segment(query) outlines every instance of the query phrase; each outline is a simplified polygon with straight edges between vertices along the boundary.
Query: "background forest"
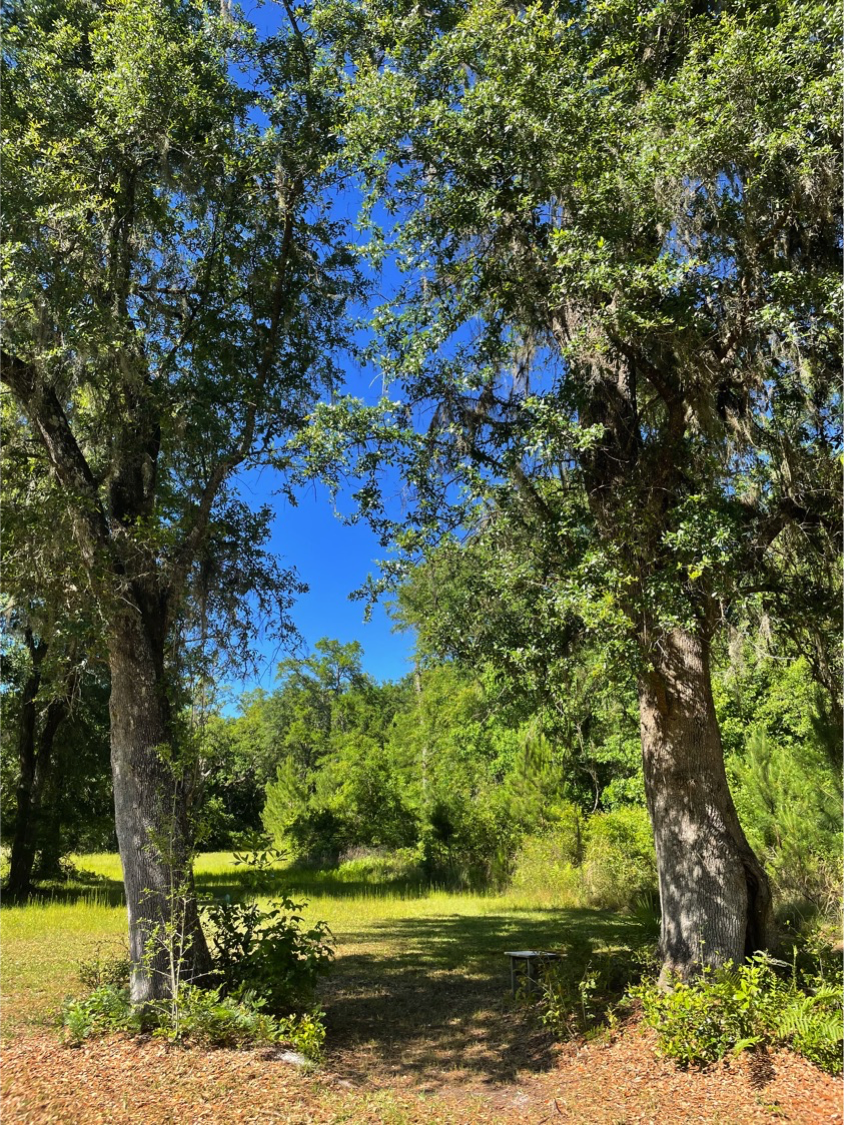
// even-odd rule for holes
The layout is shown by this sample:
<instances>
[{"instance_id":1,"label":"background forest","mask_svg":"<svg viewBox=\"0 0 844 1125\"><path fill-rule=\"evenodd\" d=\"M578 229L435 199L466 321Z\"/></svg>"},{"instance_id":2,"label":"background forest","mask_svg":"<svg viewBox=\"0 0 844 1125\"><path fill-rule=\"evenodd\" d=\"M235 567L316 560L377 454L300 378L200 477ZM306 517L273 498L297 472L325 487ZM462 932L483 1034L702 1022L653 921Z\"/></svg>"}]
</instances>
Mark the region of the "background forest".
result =
<instances>
[{"instance_id":1,"label":"background forest","mask_svg":"<svg viewBox=\"0 0 844 1125\"><path fill-rule=\"evenodd\" d=\"M240 849L264 838L297 864L330 870L351 882L419 883L458 887L551 886L566 900L607 908L654 908L658 891L653 846L644 795L635 690L606 683L602 654L594 651L575 671L547 668L543 677L518 674L514 664L468 653L466 619L458 652L443 643L458 593L455 582L438 586L439 617L431 613L429 574L421 570L393 607L399 626L417 630L415 670L397 682L378 682L362 670L362 646L324 638L311 656L285 659L278 667L276 688L248 691L222 708L206 701L184 716L198 743L203 790L198 843L203 850ZM840 892L842 833L839 737L829 695L818 685L806 657L792 652L764 618L753 631L727 628L717 649L713 683L731 787L746 831L773 880L780 917L834 913ZM37 879L60 880L71 853L114 850L107 734L107 683L92 670L80 679L71 714L55 730L52 766L37 815L34 874ZM32 658L20 640L6 648L9 689L2 697L3 842L11 846L17 831L22 703ZM515 614L516 605L499 605L500 615ZM36 723L43 738L46 715Z\"/></svg>"}]
</instances>

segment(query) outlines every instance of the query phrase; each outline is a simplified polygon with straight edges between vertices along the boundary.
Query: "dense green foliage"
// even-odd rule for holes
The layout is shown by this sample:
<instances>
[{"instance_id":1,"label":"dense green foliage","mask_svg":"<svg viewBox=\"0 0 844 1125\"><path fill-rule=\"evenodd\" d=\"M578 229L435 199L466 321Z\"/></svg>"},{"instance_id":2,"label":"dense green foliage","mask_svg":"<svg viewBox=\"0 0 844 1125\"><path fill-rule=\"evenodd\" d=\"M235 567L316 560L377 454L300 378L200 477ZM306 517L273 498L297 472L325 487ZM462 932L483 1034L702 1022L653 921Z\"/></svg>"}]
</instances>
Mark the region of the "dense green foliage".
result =
<instances>
[{"instance_id":1,"label":"dense green foliage","mask_svg":"<svg viewBox=\"0 0 844 1125\"><path fill-rule=\"evenodd\" d=\"M661 1052L681 1063L702 1065L756 1045L788 1045L832 1074L841 1074L843 1031L841 1013L843 999L841 958L822 943L815 948L816 955L798 964L798 952L795 947L793 968L759 953L742 966L728 964L715 971L706 971L692 983L678 983L669 991L658 988L652 980L631 990L642 1002L645 1021L657 1031Z\"/></svg>"},{"instance_id":2,"label":"dense green foliage","mask_svg":"<svg viewBox=\"0 0 844 1125\"><path fill-rule=\"evenodd\" d=\"M205 989L189 985L182 985L175 1002L141 1011L130 1003L128 989L105 985L97 988L85 999L69 1001L63 1008L63 1021L67 1042L77 1047L89 1038L114 1032L151 1033L170 1042L210 1047L240 1047L271 1044L292 1046L314 1062L320 1055L325 1033L318 1013L276 1018L264 1011L265 1004L251 992L238 997L224 994L221 988Z\"/></svg>"},{"instance_id":3,"label":"dense green foliage","mask_svg":"<svg viewBox=\"0 0 844 1125\"><path fill-rule=\"evenodd\" d=\"M36 873L40 878L57 876L60 861L70 853L111 848L114 840L114 819L109 762L108 731L108 687L99 669L83 668L75 683L70 712L58 728L35 831ZM0 695L0 841L10 846L17 829L17 787L20 777L19 743L23 687L31 666L25 644L7 632L2 660L4 690ZM42 725L56 680L48 679L51 669L44 675L38 705Z\"/></svg>"},{"instance_id":4,"label":"dense green foliage","mask_svg":"<svg viewBox=\"0 0 844 1125\"><path fill-rule=\"evenodd\" d=\"M241 997L248 995L259 997L271 1014L278 1016L293 1010L301 1010L314 1002L317 979L330 964L333 954L327 924L320 922L308 929L303 928L301 911L305 905L285 897L262 908L255 900L243 903L217 902L204 909L210 928L211 951L215 974L221 981L220 987L227 995Z\"/></svg>"},{"instance_id":5,"label":"dense green foliage","mask_svg":"<svg viewBox=\"0 0 844 1125\"><path fill-rule=\"evenodd\" d=\"M567 900L614 908L640 907L657 902L652 834L645 809L634 702L619 706L618 694L596 687L566 709L551 706L552 677L541 683L456 659L437 661L431 656L400 684L377 684L361 671L361 649L325 640L311 658L283 663L276 691L245 695L238 717L212 719L209 789L223 800L208 807L210 836L229 842L229 833L255 829L258 815L278 848L300 863L337 863L338 877L350 881L501 883L511 879L524 888L537 876ZM723 728L728 769L741 818L774 878L779 906L803 913L835 911L841 841L840 778L826 751L825 696L804 659L778 660L758 635L720 650L714 676L717 711ZM252 809L249 820L219 807ZM576 705L580 722L570 721Z\"/></svg>"}]
</instances>

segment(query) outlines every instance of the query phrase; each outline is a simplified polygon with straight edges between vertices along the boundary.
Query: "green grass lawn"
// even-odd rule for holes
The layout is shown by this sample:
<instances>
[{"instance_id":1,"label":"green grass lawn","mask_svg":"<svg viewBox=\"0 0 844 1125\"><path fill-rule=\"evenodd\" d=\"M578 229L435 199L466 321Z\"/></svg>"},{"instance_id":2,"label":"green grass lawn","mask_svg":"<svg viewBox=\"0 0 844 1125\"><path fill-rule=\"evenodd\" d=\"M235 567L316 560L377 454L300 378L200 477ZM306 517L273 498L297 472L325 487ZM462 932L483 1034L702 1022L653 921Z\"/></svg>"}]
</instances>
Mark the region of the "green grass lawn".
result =
<instances>
[{"instance_id":1,"label":"green grass lawn","mask_svg":"<svg viewBox=\"0 0 844 1125\"><path fill-rule=\"evenodd\" d=\"M543 1047L514 1012L508 993L508 962L503 953L510 948L557 948L586 939L609 946L639 944L651 936L647 922L626 916L567 907L533 891L479 894L407 886L342 882L333 871L310 871L275 865L266 890L308 899L306 918L327 920L336 940L337 962L320 995L327 1015L328 1049L344 1057L345 1069L364 1076L370 1066L387 1067L422 1076L460 1071L481 1077L515 1075L531 1051L534 1064ZM127 924L117 855L91 855L72 858L76 874L65 883L48 886L23 905L6 905L0 914L3 948L3 1035L13 1035L27 1026L55 1023L63 998L81 990L76 971L80 960L92 958L98 948L118 950ZM249 891L251 873L223 852L198 856L195 875L200 894L241 896Z\"/></svg>"}]
</instances>

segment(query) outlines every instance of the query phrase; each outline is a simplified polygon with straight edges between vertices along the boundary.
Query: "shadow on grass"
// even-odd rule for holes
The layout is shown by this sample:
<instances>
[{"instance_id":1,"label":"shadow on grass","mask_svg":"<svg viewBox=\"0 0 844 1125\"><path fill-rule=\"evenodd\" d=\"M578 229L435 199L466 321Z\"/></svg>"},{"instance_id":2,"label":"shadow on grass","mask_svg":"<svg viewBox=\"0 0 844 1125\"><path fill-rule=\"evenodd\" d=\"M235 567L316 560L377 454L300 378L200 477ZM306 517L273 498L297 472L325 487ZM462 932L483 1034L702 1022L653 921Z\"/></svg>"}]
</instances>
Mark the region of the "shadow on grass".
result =
<instances>
[{"instance_id":1,"label":"shadow on grass","mask_svg":"<svg viewBox=\"0 0 844 1125\"><path fill-rule=\"evenodd\" d=\"M265 882L260 894L287 892L293 897L408 899L404 917L376 919L337 930L339 953L334 972L320 990L328 1027L328 1066L359 1083L387 1077L391 1084L404 1081L431 1090L446 1087L508 1086L525 1074L543 1072L555 1064L554 1042L531 1011L517 1006L510 995L507 950L525 948L565 951L568 946L583 949L585 941L604 947L634 947L651 942L656 934L654 921L593 910L508 906L490 899L487 912L461 912L460 896L436 904L437 914L425 913L432 905L413 907L432 890L415 884L343 882L325 874L287 868ZM117 907L125 902L120 881L77 869L69 882L45 885L24 901L32 904L95 902ZM199 894L242 898L253 892L253 873L247 869L196 874ZM5 907L21 905L4 898Z\"/></svg>"},{"instance_id":2,"label":"shadow on grass","mask_svg":"<svg viewBox=\"0 0 844 1125\"><path fill-rule=\"evenodd\" d=\"M245 868L216 872L198 872L194 876L199 897L238 900L254 896L271 897L286 894L294 898L326 897L335 898L416 899L424 897L439 888L414 882L374 883L363 881L344 881L332 877L330 873L291 869L266 877L256 886L253 872ZM22 895L2 894L2 906L10 908L45 903L64 905L95 901L104 905L115 906L125 905L123 881L82 869L74 869L65 880L44 880Z\"/></svg>"},{"instance_id":3,"label":"shadow on grass","mask_svg":"<svg viewBox=\"0 0 844 1125\"><path fill-rule=\"evenodd\" d=\"M521 1072L541 1072L554 1066L554 1042L531 1011L515 1004L510 994L507 949L530 948L565 951L567 944L582 946L587 940L599 946L635 947L649 943L655 934L652 921L586 910L547 909L526 911L510 910L478 916L451 914L377 922L366 932L341 934L341 951L333 976L322 989L330 1043L336 1045L328 1062L357 1081L379 1071L411 1077L431 1090L447 1085L505 1085L514 1082Z\"/></svg>"},{"instance_id":4,"label":"shadow on grass","mask_svg":"<svg viewBox=\"0 0 844 1125\"><path fill-rule=\"evenodd\" d=\"M34 905L73 905L79 903L117 907L125 905L125 895L122 881L75 868L66 880L46 880L32 887L27 893L15 895L3 890L0 904L4 910Z\"/></svg>"}]
</instances>

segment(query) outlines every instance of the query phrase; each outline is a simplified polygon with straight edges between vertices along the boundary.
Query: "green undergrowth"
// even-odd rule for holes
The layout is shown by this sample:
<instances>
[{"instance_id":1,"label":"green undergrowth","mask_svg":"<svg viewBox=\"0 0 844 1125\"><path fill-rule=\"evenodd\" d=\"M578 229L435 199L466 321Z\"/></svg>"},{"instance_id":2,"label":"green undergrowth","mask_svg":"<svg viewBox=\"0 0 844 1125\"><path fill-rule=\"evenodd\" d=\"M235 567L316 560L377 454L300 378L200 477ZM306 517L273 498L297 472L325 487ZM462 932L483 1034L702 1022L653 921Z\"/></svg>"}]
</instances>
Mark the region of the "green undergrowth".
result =
<instances>
[{"instance_id":1,"label":"green undergrowth","mask_svg":"<svg viewBox=\"0 0 844 1125\"><path fill-rule=\"evenodd\" d=\"M842 977L841 957L825 939L816 935L793 948L791 964L760 952L740 966L729 963L715 970L707 966L697 978L661 989L652 977L630 991L642 1004L645 1022L656 1030L661 1053L683 1065L703 1065L749 1048L788 1046L832 1075L841 1075L844 1040Z\"/></svg>"},{"instance_id":2,"label":"green undergrowth","mask_svg":"<svg viewBox=\"0 0 844 1125\"><path fill-rule=\"evenodd\" d=\"M129 985L130 961L125 950L103 956L99 947L94 958L79 964L80 982L94 989L88 996L64 1003L63 1022L67 1042L76 1045L93 1036L119 1031L134 1034L151 1033L172 1042L227 1047L285 1043L313 1061L319 1058L325 1037L323 1014L316 1005L317 978L329 968L334 955L330 930L324 920L308 925L302 912L307 904L284 896L265 904L254 899L240 902L221 900L204 904L203 912L212 964L211 983L201 987L184 979L188 969L187 950L174 923L151 930L144 959L146 973L162 972L155 957L165 952L166 969L169 997L139 1006L131 1003ZM252 856L235 856L235 861L248 866L255 887L266 875L270 860L265 852Z\"/></svg>"},{"instance_id":3,"label":"green undergrowth","mask_svg":"<svg viewBox=\"0 0 844 1125\"><path fill-rule=\"evenodd\" d=\"M320 1057L325 1037L323 1013L318 1010L286 1017L274 1016L266 1010L266 1000L249 991L226 995L222 988L205 989L182 984L176 997L139 1008L131 1004L127 987L106 984L96 988L87 998L68 1001L63 1008L63 1023L67 1043L76 1046L93 1037L116 1032L135 1034L149 1033L170 1042L187 1043L200 1046L239 1047L258 1045L286 1045L300 1052L314 1062Z\"/></svg>"},{"instance_id":4,"label":"green undergrowth","mask_svg":"<svg viewBox=\"0 0 844 1125\"><path fill-rule=\"evenodd\" d=\"M636 807L622 808L585 818L572 806L559 809L559 817L553 831L543 835L525 837L515 858L511 884L515 890L528 891L544 901L550 898L576 906L615 910L654 910L657 900L657 875L652 833L646 810Z\"/></svg>"},{"instance_id":5,"label":"green undergrowth","mask_svg":"<svg viewBox=\"0 0 844 1125\"><path fill-rule=\"evenodd\" d=\"M583 934L568 943L560 959L548 964L541 976L536 991L522 990L521 1001L529 1003L538 1000L540 1021L557 1039L566 1040L598 1037L615 1026L619 1017L630 1008L628 989L639 982L654 965L654 943L642 940L646 934L639 932L638 942L618 945L591 941Z\"/></svg>"},{"instance_id":6,"label":"green undergrowth","mask_svg":"<svg viewBox=\"0 0 844 1125\"><path fill-rule=\"evenodd\" d=\"M553 948L574 932L587 933L596 943L640 930L639 918L571 908L563 897L538 896L529 888L510 887L506 892L459 892L428 886L412 888L394 884L339 883L330 872L302 872L277 862L267 874L267 889L255 897L247 879L251 873L236 865L232 853L207 853L196 857L197 883L201 893L223 901L241 902L251 894L264 910L285 892L310 901L301 912L307 930L323 919L329 924L343 957L332 976L332 989L343 993L345 976L357 974L364 961L374 980L386 965L404 973L406 942L413 951L413 964L451 972L467 964L501 980L502 993L507 987L504 949L524 947ZM72 857L78 881L18 904L5 903L0 913L4 953L2 1033L10 1036L29 1026L51 1026L65 999L80 995L79 962L95 960L98 946L121 953L126 924L118 855L99 854ZM89 992L105 981L91 980L83 986Z\"/></svg>"},{"instance_id":7,"label":"green undergrowth","mask_svg":"<svg viewBox=\"0 0 844 1125\"><path fill-rule=\"evenodd\" d=\"M844 1033L841 955L821 929L794 940L790 962L760 952L741 965L729 963L717 969L706 967L695 978L660 986L653 948L643 944L611 947L581 940L570 943L560 960L547 964L535 991L522 991L522 1002L537 1002L540 1020L559 1039L592 1038L606 1033L640 1004L645 1023L657 1032L660 1053L684 1066L702 1066L747 1049L789 1047L832 1075L841 1075Z\"/></svg>"}]
</instances>

